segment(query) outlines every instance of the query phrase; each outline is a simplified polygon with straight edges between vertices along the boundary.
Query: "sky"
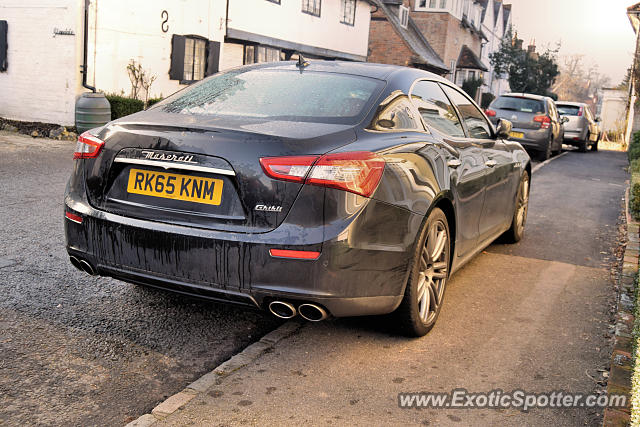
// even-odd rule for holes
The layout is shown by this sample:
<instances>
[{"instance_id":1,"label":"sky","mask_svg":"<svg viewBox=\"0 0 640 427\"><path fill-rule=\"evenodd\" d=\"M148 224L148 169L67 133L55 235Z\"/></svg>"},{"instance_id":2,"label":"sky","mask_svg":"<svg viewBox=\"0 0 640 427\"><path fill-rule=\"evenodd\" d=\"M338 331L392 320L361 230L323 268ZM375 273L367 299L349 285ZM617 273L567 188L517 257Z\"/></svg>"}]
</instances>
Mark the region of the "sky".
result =
<instances>
[{"instance_id":1,"label":"sky","mask_svg":"<svg viewBox=\"0 0 640 427\"><path fill-rule=\"evenodd\" d=\"M556 42L561 41L560 58L559 63L562 64L562 56L578 54L584 55L584 62L587 67L597 65L601 73L609 76L614 86L620 83L631 64L635 47L635 34L626 13L626 8L634 4L635 0L504 0L505 3L513 5L513 26L526 46L534 38L539 52L546 47L555 48Z\"/></svg>"}]
</instances>

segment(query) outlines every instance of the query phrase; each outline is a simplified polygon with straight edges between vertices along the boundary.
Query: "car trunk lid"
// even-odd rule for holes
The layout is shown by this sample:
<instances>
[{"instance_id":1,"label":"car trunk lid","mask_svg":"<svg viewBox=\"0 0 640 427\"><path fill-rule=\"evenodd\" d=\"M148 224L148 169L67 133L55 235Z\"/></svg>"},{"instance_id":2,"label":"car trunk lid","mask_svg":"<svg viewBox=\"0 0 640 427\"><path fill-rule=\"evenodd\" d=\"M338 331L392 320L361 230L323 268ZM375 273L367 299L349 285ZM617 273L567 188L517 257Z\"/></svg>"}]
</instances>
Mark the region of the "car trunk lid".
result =
<instances>
[{"instance_id":1,"label":"car trunk lid","mask_svg":"<svg viewBox=\"0 0 640 427\"><path fill-rule=\"evenodd\" d=\"M153 110L131 116L125 121L117 121L101 131L99 137L106 142L103 151L97 159L83 160L86 174L87 192L90 203L95 207L113 213L143 219L234 232L266 232L275 228L282 222L294 202L302 184L271 179L264 174L259 161L261 157L270 157L300 155L320 155L356 140L352 126L320 123L271 121L262 119L207 117L197 121L191 116L158 112Z\"/></svg>"}]
</instances>

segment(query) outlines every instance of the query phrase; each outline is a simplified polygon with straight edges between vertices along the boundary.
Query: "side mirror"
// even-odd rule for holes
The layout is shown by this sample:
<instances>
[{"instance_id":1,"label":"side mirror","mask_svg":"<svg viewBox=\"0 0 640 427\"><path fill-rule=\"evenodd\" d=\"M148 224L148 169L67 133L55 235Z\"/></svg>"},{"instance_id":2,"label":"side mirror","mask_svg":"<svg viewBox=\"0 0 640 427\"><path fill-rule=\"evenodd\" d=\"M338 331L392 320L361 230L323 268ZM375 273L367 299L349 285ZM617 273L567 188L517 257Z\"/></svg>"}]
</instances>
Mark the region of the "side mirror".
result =
<instances>
[{"instance_id":1,"label":"side mirror","mask_svg":"<svg viewBox=\"0 0 640 427\"><path fill-rule=\"evenodd\" d=\"M560 122L561 124L565 124L565 123L569 122L569 118L565 116L562 116Z\"/></svg>"},{"instance_id":2,"label":"side mirror","mask_svg":"<svg viewBox=\"0 0 640 427\"><path fill-rule=\"evenodd\" d=\"M497 136L498 138L502 138L505 139L509 137L513 126L511 122L507 120L503 119L499 119L496 130Z\"/></svg>"}]
</instances>

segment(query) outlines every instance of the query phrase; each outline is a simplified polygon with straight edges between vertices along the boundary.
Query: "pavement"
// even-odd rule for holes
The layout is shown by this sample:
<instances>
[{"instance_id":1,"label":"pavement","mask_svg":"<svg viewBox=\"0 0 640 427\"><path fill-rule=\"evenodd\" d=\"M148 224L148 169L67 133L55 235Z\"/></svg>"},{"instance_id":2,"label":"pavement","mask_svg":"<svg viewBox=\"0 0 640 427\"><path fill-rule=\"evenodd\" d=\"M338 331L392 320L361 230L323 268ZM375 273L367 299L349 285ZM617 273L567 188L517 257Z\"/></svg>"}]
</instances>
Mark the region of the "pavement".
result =
<instances>
[{"instance_id":1,"label":"pavement","mask_svg":"<svg viewBox=\"0 0 640 427\"><path fill-rule=\"evenodd\" d=\"M72 168L74 143L35 138L0 131L0 287L0 425L82 425L121 426L154 408L158 404L281 324L273 316L240 308L205 302L104 278L91 277L73 268L69 262L64 246L63 225L63 192Z\"/></svg>"},{"instance_id":2,"label":"pavement","mask_svg":"<svg viewBox=\"0 0 640 427\"><path fill-rule=\"evenodd\" d=\"M447 392L461 387L473 392L524 390L532 393L558 390L583 394L600 392L611 349L611 308L616 303L612 267L627 173L625 153L601 151L593 154L572 152L542 167L533 175L529 217L524 240L515 245L493 244L451 279L438 324L428 335L417 340L396 336L391 317L340 319L313 324L309 323L243 367L220 377L204 390L156 425L277 425L282 426L319 425L601 425L602 408L532 409L525 413L517 409L399 409L398 392Z\"/></svg>"}]
</instances>

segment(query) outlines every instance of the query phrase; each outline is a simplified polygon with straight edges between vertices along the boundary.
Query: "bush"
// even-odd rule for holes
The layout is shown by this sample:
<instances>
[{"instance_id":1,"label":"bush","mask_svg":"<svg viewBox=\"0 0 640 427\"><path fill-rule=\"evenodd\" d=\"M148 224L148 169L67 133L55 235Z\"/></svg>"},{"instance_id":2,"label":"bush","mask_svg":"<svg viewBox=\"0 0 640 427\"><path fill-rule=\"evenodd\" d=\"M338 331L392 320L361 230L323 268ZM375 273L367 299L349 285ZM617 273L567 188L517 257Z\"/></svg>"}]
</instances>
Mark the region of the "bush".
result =
<instances>
[{"instance_id":1,"label":"bush","mask_svg":"<svg viewBox=\"0 0 640 427\"><path fill-rule=\"evenodd\" d=\"M628 154L629 161L632 162L635 160L640 158L640 131L634 133L632 137L629 145Z\"/></svg>"},{"instance_id":2,"label":"bush","mask_svg":"<svg viewBox=\"0 0 640 427\"><path fill-rule=\"evenodd\" d=\"M481 78L471 78L473 79L468 79L463 82L462 88L468 95L474 99L476 99L477 92L480 87L484 84L484 80Z\"/></svg>"},{"instance_id":3,"label":"bush","mask_svg":"<svg viewBox=\"0 0 640 427\"><path fill-rule=\"evenodd\" d=\"M640 182L633 182L631 188L630 193L629 210L631 215L636 221L640 220Z\"/></svg>"},{"instance_id":4,"label":"bush","mask_svg":"<svg viewBox=\"0 0 640 427\"><path fill-rule=\"evenodd\" d=\"M635 159L630 162L629 172L632 174L640 174L640 159Z\"/></svg>"},{"instance_id":5,"label":"bush","mask_svg":"<svg viewBox=\"0 0 640 427\"><path fill-rule=\"evenodd\" d=\"M483 93L481 99L481 106L483 109L487 109L491 103L495 98L495 97L492 93L486 92L488 93Z\"/></svg>"},{"instance_id":6,"label":"bush","mask_svg":"<svg viewBox=\"0 0 640 427\"><path fill-rule=\"evenodd\" d=\"M111 105L111 119L114 120L144 110L144 102L140 100L114 94L110 94L105 96ZM162 100L164 98L150 98L148 101L148 107L149 107Z\"/></svg>"},{"instance_id":7,"label":"bush","mask_svg":"<svg viewBox=\"0 0 640 427\"><path fill-rule=\"evenodd\" d=\"M139 100L118 95L113 94L105 96L111 105L111 119L114 120L143 110L144 102Z\"/></svg>"}]
</instances>

